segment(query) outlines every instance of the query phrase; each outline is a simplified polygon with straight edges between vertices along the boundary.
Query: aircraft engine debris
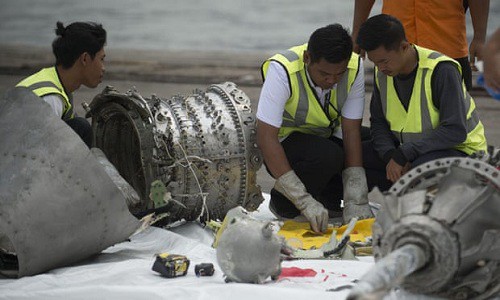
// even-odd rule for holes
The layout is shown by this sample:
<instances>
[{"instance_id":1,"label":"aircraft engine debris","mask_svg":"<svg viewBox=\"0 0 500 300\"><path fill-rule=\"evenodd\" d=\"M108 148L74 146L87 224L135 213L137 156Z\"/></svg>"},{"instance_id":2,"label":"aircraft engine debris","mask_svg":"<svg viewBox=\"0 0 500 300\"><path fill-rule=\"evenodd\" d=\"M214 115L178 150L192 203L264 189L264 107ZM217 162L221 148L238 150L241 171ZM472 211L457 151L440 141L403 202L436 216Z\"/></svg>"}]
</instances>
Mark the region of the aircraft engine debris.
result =
<instances>
[{"instance_id":1,"label":"aircraft engine debris","mask_svg":"<svg viewBox=\"0 0 500 300\"><path fill-rule=\"evenodd\" d=\"M255 117L252 115L249 98L231 82L212 85L205 91L195 90L192 95L186 97L178 95L167 99L154 96L145 99L136 91L121 93L109 86L96 96L88 107L88 115L92 116L95 147L101 148L123 177L135 188L141 199L140 204L128 206L135 215L140 217L152 211L164 213L164 218L156 225L166 225L183 220L190 221L198 219L209 220L223 219L229 209L240 205L251 211L255 210L263 200L260 189L256 184L256 172L261 167L262 159L255 140ZM151 185L159 180L165 185L167 194L175 201L168 201L160 208L150 199Z\"/></svg>"},{"instance_id":2,"label":"aircraft engine debris","mask_svg":"<svg viewBox=\"0 0 500 300\"><path fill-rule=\"evenodd\" d=\"M110 166L105 157L98 149L89 150L77 134L58 117L52 113L50 106L26 88L15 88L6 92L0 103L0 214L0 274L11 277L19 277L33 275L80 261L126 239L133 234L141 224L129 211L125 201L137 202L137 195Z\"/></svg>"},{"instance_id":3,"label":"aircraft engine debris","mask_svg":"<svg viewBox=\"0 0 500 300\"><path fill-rule=\"evenodd\" d=\"M393 185L387 194L374 193L375 201L381 203L382 207L373 226L373 248L375 259L379 261L359 282L353 289L348 299L357 299L387 291L399 283L406 291L455 299L486 299L500 292L500 171L487 163L469 158L445 158L436 160L414 168Z\"/></svg>"},{"instance_id":4,"label":"aircraft engine debris","mask_svg":"<svg viewBox=\"0 0 500 300\"><path fill-rule=\"evenodd\" d=\"M228 212L228 222L220 237L216 250L218 264L226 277L226 282L253 283L263 283L269 276L275 281L281 272L281 251L284 245L284 239L278 236L273 230L273 226L272 222L265 222L257 220L249 216L247 212L241 207L236 207Z\"/></svg>"}]
</instances>

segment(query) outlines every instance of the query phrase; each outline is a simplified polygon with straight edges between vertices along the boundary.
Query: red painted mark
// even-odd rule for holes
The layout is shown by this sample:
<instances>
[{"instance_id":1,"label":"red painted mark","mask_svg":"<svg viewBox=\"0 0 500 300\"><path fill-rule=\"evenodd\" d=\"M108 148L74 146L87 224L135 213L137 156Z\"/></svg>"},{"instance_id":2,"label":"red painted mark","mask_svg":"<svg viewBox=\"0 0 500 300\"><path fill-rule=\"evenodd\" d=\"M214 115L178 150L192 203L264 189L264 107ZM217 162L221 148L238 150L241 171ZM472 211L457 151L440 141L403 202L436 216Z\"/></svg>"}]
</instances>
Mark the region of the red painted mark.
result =
<instances>
[{"instance_id":1,"label":"red painted mark","mask_svg":"<svg viewBox=\"0 0 500 300\"><path fill-rule=\"evenodd\" d=\"M328 277L329 279L329 274L328 276L327 274L323 280L323 282L327 281Z\"/></svg>"},{"instance_id":2,"label":"red painted mark","mask_svg":"<svg viewBox=\"0 0 500 300\"><path fill-rule=\"evenodd\" d=\"M281 275L280 273L279 279L281 279L285 277L315 277L317 273L315 270L311 269L304 269L296 267L291 267L289 268L282 268Z\"/></svg>"}]
</instances>

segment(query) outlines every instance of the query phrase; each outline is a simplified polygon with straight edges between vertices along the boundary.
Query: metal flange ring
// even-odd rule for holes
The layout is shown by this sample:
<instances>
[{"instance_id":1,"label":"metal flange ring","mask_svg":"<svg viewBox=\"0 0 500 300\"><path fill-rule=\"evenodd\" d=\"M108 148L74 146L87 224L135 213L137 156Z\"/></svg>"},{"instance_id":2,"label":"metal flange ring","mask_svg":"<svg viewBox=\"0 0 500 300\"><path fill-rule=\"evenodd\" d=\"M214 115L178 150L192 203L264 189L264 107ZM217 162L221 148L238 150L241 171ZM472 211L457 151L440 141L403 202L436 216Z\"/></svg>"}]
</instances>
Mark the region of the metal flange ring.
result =
<instances>
[{"instance_id":1,"label":"metal flange ring","mask_svg":"<svg viewBox=\"0 0 500 300\"><path fill-rule=\"evenodd\" d=\"M401 196L413 190L425 189L439 182L442 176L448 173L450 166L455 166L473 171L477 174L482 176L492 184L499 188L500 188L500 171L485 162L469 158L453 157L449 157L447 158L437 159L415 167L395 182L388 192L397 196Z\"/></svg>"}]
</instances>

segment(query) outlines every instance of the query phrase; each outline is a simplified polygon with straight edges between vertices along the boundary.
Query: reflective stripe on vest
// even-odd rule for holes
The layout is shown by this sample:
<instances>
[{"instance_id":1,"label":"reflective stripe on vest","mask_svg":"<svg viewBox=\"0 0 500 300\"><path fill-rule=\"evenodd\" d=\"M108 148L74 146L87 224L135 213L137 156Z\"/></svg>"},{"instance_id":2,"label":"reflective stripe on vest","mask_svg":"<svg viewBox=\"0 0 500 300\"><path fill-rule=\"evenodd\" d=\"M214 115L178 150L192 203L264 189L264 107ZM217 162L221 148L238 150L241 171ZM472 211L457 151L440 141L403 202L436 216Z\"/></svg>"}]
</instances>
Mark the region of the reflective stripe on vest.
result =
<instances>
[{"instance_id":1,"label":"reflective stripe on vest","mask_svg":"<svg viewBox=\"0 0 500 300\"><path fill-rule=\"evenodd\" d=\"M376 83L380 93L382 109L384 115L389 124L391 130L401 143L406 142L414 142L422 139L430 135L439 124L439 112L434 106L432 96L431 80L433 70L438 63L444 61L450 61L455 63L460 71L460 66L453 60L435 51L415 46L420 59L413 90L411 96L409 105L407 110L405 110L395 90L393 78L386 75L376 69ZM455 147L458 150L471 154L480 150L486 150L486 141L484 135L484 128L475 109L475 103L462 82L462 87L464 94L465 107L468 109L466 117L466 123L467 137L465 141Z\"/></svg>"},{"instance_id":2,"label":"reflective stripe on vest","mask_svg":"<svg viewBox=\"0 0 500 300\"><path fill-rule=\"evenodd\" d=\"M45 68L38 72L26 78L17 84L16 86L21 86L25 87L29 89L39 97L43 97L47 95L54 94L58 95L62 98L63 102L63 110L61 118L64 120L72 119L74 116L72 102L64 90L57 74L55 67Z\"/></svg>"},{"instance_id":3,"label":"reflective stripe on vest","mask_svg":"<svg viewBox=\"0 0 500 300\"><path fill-rule=\"evenodd\" d=\"M287 101L283 115L283 120L279 135L282 138L295 131L327 137L331 136L335 128L339 126L340 122L340 117L337 112L340 112L346 100L351 87L355 79L359 69L359 56L353 53L348 64L348 70L342 77L330 94L328 110L328 116L316 98L315 92L310 86L308 81L303 59L303 53L307 48L307 44L303 44L292 48L281 53L275 55L264 62L261 69L263 78L265 79L270 61L274 61L282 65L287 72L290 92L290 97Z\"/></svg>"}]
</instances>

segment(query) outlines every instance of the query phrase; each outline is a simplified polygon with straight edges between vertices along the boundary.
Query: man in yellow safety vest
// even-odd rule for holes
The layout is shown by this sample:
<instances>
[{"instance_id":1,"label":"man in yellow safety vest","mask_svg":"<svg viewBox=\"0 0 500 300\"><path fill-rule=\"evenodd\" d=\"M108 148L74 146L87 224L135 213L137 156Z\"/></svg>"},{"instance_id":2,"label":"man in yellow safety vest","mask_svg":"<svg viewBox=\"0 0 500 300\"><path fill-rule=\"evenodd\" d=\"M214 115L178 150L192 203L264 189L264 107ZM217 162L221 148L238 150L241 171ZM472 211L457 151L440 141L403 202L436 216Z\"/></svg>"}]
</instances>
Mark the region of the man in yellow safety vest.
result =
<instances>
[{"instance_id":1,"label":"man in yellow safety vest","mask_svg":"<svg viewBox=\"0 0 500 300\"><path fill-rule=\"evenodd\" d=\"M28 88L50 105L54 113L69 125L90 148L92 141L92 131L89 123L85 118L74 116L73 101L72 93L82 85L92 88L96 88L101 81L105 70L104 65L104 59L105 55L104 46L106 42L106 32L100 24L81 22L76 22L64 27L61 22L57 22L56 34L57 38L53 41L52 48L56 59L55 66L45 68L19 82L16 86Z\"/></svg>"},{"instance_id":2,"label":"man in yellow safety vest","mask_svg":"<svg viewBox=\"0 0 500 300\"><path fill-rule=\"evenodd\" d=\"M368 58L375 64L374 87L370 107L372 140L363 143L363 159L369 187L377 186L382 190L386 190L408 170L428 161L445 157L463 157L479 151L486 151L487 146L483 127L475 108L475 102L466 90L461 74L461 68L458 62L436 51L408 43L402 23L393 16L382 14L370 18L361 26L357 39L359 47L366 51Z\"/></svg>"},{"instance_id":3,"label":"man in yellow safety vest","mask_svg":"<svg viewBox=\"0 0 500 300\"><path fill-rule=\"evenodd\" d=\"M329 217L342 216L346 223L353 217L367 218L372 216L367 199L366 177L362 167L361 144L361 123L364 106L364 71L358 55L352 52L352 41L346 30L340 24L333 24L317 29L310 37L308 43L293 47L286 51L276 54L263 63L262 70L264 82L259 101L257 113L257 142L262 152L267 169L276 180L271 196L270 208L278 217L293 218L301 214L306 217L315 232L326 231ZM342 213L340 206L340 199L344 199L344 208Z\"/></svg>"}]
</instances>

